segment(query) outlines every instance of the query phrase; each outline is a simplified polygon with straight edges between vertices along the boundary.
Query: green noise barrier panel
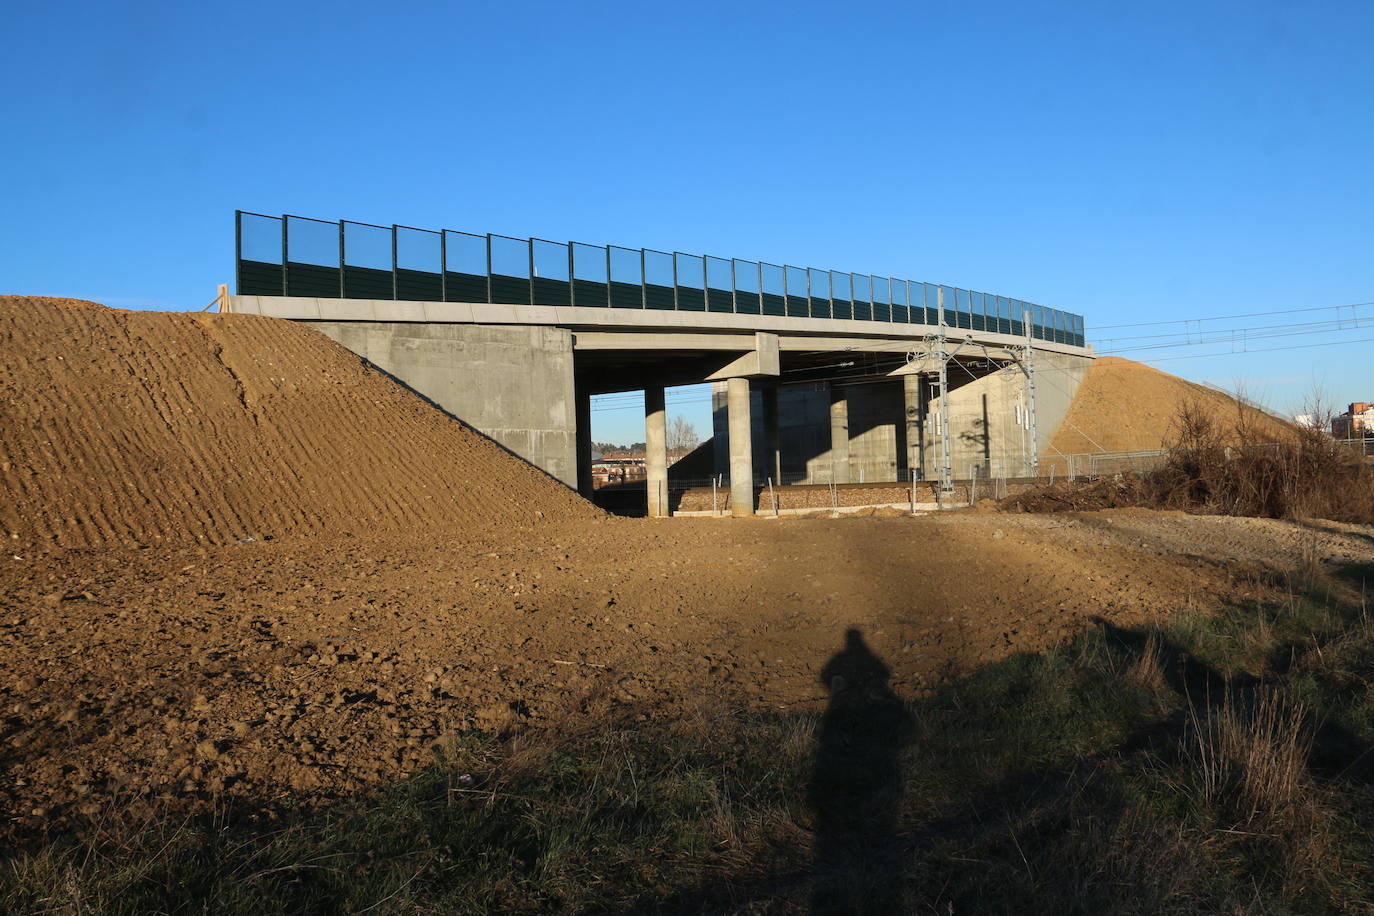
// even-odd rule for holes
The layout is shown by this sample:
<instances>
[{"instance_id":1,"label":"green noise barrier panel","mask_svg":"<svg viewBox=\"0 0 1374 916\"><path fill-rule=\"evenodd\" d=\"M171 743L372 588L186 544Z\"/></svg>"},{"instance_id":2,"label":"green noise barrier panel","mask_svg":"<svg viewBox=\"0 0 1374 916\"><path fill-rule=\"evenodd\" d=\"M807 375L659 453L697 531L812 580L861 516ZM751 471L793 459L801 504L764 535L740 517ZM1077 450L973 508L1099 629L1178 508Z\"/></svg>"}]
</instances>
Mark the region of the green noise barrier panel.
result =
<instances>
[{"instance_id":1,"label":"green noise barrier panel","mask_svg":"<svg viewBox=\"0 0 1374 916\"><path fill-rule=\"evenodd\" d=\"M1024 311L1033 312L1032 338L1080 347L1086 345L1081 316L1001 296L917 282L775 263L576 243L570 248L566 270L557 258L565 243L444 231L427 255L416 260L411 233L433 230L343 222L336 223L293 216L276 216L236 211L236 274L238 295L513 304L532 306L669 310L938 326L941 317L934 294L943 292L945 326L955 330L1025 336ZM390 268L345 263L342 235L338 236L339 262L331 263L331 234L346 227L362 227L370 234L356 237L367 246L347 251L360 259L394 263ZM522 270L523 256L530 260L534 278L490 269ZM433 264L435 271L401 267L397 261ZM312 259L280 261L283 250ZM558 276L564 273L589 274L591 278ZM501 242L499 257L493 248L493 238Z\"/></svg>"}]
</instances>

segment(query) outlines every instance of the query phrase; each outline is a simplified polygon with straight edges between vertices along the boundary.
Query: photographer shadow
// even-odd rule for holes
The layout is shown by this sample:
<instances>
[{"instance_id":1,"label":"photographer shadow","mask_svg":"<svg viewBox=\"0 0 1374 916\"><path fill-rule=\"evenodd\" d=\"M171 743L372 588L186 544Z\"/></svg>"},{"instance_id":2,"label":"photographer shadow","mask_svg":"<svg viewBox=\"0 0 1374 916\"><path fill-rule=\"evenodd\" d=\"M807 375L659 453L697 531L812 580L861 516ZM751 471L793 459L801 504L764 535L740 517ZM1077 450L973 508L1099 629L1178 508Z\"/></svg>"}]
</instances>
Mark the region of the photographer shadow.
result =
<instances>
[{"instance_id":1,"label":"photographer shadow","mask_svg":"<svg viewBox=\"0 0 1374 916\"><path fill-rule=\"evenodd\" d=\"M822 668L821 679L831 694L819 727L808 802L816 820L811 910L813 914L898 912L901 908L902 867L907 845L900 834L899 816L903 787L902 757L915 729L911 715L889 686L890 670L867 645L857 628L846 631L844 647Z\"/></svg>"}]
</instances>

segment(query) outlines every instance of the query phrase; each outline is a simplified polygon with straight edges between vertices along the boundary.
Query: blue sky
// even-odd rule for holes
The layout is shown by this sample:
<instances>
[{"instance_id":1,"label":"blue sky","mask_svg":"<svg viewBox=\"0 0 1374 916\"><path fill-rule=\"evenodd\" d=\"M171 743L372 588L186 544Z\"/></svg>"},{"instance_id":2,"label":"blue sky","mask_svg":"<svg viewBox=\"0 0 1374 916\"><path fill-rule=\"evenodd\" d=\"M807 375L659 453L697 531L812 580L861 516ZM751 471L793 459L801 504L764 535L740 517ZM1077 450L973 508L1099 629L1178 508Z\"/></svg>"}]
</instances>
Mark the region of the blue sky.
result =
<instances>
[{"instance_id":1,"label":"blue sky","mask_svg":"<svg viewBox=\"0 0 1374 916\"><path fill-rule=\"evenodd\" d=\"M0 292L76 296L125 307L200 308L231 275L234 208L651 247L888 274L998 292L1085 314L1090 339L1132 333L1101 326L1370 302L1374 292L1374 3L772 3L274 4L24 3L5 9ZM1296 406L1314 382L1335 402L1374 398L1374 341L1374 325L1258 343L1317 346L1236 356L1199 356L1228 346L1128 353L1195 380L1236 383L1282 410ZM596 438L640 439L635 410L599 410ZM1213 323L1216 329L1322 320L1317 313ZM704 426L707 410L697 394L682 409Z\"/></svg>"}]
</instances>

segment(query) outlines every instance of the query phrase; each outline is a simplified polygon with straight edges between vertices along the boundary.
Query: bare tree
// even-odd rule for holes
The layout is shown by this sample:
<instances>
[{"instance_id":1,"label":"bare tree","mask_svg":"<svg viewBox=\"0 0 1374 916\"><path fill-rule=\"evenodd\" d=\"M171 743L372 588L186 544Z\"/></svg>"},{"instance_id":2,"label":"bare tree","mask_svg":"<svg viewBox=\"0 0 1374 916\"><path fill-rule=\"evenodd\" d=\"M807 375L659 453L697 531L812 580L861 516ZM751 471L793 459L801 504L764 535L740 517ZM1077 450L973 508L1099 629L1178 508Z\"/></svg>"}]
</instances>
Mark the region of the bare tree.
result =
<instances>
[{"instance_id":1,"label":"bare tree","mask_svg":"<svg viewBox=\"0 0 1374 916\"><path fill-rule=\"evenodd\" d=\"M700 439L693 425L681 415L673 415L667 427L667 451L672 452L685 452L694 448L700 443Z\"/></svg>"}]
</instances>

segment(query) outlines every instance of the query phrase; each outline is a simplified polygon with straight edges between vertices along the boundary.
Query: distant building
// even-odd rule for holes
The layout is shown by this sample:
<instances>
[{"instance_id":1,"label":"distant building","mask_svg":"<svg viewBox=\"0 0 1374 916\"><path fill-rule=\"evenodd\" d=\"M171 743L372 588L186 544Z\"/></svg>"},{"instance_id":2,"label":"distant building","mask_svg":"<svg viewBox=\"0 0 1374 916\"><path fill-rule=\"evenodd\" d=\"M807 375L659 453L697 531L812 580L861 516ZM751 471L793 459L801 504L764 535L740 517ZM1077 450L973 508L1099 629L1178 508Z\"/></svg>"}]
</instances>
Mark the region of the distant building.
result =
<instances>
[{"instance_id":1,"label":"distant building","mask_svg":"<svg viewBox=\"0 0 1374 916\"><path fill-rule=\"evenodd\" d=\"M1332 421L1332 436L1338 439L1354 439L1374 435L1374 404L1366 402L1353 402L1346 413L1336 416Z\"/></svg>"},{"instance_id":2,"label":"distant building","mask_svg":"<svg viewBox=\"0 0 1374 916\"><path fill-rule=\"evenodd\" d=\"M627 452L604 456L593 462L592 471L594 488L644 479L646 475L645 458L643 453L631 453Z\"/></svg>"}]
</instances>

